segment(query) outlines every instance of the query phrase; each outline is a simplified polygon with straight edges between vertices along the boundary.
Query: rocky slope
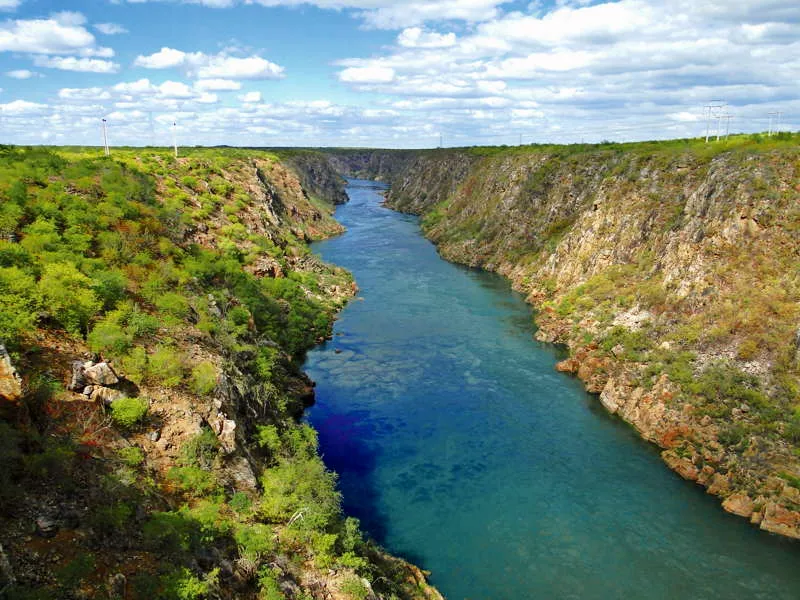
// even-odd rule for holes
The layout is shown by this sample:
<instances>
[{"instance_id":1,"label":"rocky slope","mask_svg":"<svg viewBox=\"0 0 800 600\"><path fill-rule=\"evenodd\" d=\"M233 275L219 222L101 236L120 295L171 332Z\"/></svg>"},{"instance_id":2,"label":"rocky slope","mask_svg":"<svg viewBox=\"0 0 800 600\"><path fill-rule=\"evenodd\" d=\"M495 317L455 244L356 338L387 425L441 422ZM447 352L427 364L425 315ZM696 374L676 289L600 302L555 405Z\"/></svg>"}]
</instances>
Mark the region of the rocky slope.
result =
<instances>
[{"instance_id":1,"label":"rocky slope","mask_svg":"<svg viewBox=\"0 0 800 600\"><path fill-rule=\"evenodd\" d=\"M594 146L421 151L394 172L388 206L423 216L423 229L446 259L502 273L537 306L538 338L568 345L571 356L558 367L580 377L608 410L631 424L642 436L661 447L664 461L684 478L699 483L722 500L724 508L773 533L800 538L800 260L800 154L797 136L785 135L780 141L738 137L727 146L706 147L690 141Z\"/></svg>"},{"instance_id":2,"label":"rocky slope","mask_svg":"<svg viewBox=\"0 0 800 600\"><path fill-rule=\"evenodd\" d=\"M313 399L313 385L299 370L303 351L330 333L331 320L356 289L349 274L312 256L304 242L342 231L330 215L333 201L342 200L339 180L324 160L285 161L270 153L228 150L196 150L176 161L162 151L117 151L112 161L71 152L1 147L0 156L0 322L4 345L0 350L0 594L9 598L241 599L316 598L440 598L419 569L387 554L360 534L357 521L342 514L334 475L326 470L318 454L315 431L296 419ZM314 194L329 189L336 191L330 198Z\"/></svg>"}]
</instances>

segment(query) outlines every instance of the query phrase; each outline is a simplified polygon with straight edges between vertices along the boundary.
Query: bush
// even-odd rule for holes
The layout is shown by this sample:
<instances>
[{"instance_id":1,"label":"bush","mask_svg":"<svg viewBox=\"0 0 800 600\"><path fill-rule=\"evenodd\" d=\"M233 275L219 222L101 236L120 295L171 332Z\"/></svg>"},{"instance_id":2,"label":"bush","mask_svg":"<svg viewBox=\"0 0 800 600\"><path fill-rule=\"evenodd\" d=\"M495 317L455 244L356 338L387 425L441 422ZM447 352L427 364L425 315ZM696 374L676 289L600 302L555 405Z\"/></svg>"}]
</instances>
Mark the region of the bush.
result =
<instances>
[{"instance_id":1,"label":"bush","mask_svg":"<svg viewBox=\"0 0 800 600\"><path fill-rule=\"evenodd\" d=\"M217 385L217 371L215 365L209 362L202 362L194 367L192 371L191 382L192 390L199 395L206 395L213 391Z\"/></svg>"},{"instance_id":2,"label":"bush","mask_svg":"<svg viewBox=\"0 0 800 600\"><path fill-rule=\"evenodd\" d=\"M121 398L113 403L111 407L111 417L115 424L124 429L131 429L141 422L147 413L149 408L149 404L148 400L140 398Z\"/></svg>"},{"instance_id":3,"label":"bush","mask_svg":"<svg viewBox=\"0 0 800 600\"><path fill-rule=\"evenodd\" d=\"M118 324L106 319L96 324L88 336L87 341L90 348L93 352L104 354L109 354L116 357L123 355L130 347L132 343L132 337Z\"/></svg>"},{"instance_id":4,"label":"bush","mask_svg":"<svg viewBox=\"0 0 800 600\"><path fill-rule=\"evenodd\" d=\"M134 446L131 446L120 449L117 453L122 463L130 467L138 467L143 463L145 458L143 451L138 447Z\"/></svg>"},{"instance_id":5,"label":"bush","mask_svg":"<svg viewBox=\"0 0 800 600\"><path fill-rule=\"evenodd\" d=\"M220 492L219 484L213 474L198 467L173 467L167 474L168 479L172 481L178 489L191 495L197 497L204 497L216 495Z\"/></svg>"},{"instance_id":6,"label":"bush","mask_svg":"<svg viewBox=\"0 0 800 600\"><path fill-rule=\"evenodd\" d=\"M206 469L210 468L217 454L220 445L216 436L212 430L208 428L204 428L201 433L192 437L183 444L180 451L180 464L184 466L198 466Z\"/></svg>"},{"instance_id":7,"label":"bush","mask_svg":"<svg viewBox=\"0 0 800 600\"><path fill-rule=\"evenodd\" d=\"M145 350L141 347L134 347L129 354L121 358L120 363L125 377L129 380L139 385L143 383L146 377L148 364Z\"/></svg>"},{"instance_id":8,"label":"bush","mask_svg":"<svg viewBox=\"0 0 800 600\"><path fill-rule=\"evenodd\" d=\"M237 528L234 534L234 538L236 542L241 556L257 563L266 555L274 551L275 547L274 534L272 530L269 526L259 523L248 525L242 525Z\"/></svg>"},{"instance_id":9,"label":"bush","mask_svg":"<svg viewBox=\"0 0 800 600\"><path fill-rule=\"evenodd\" d=\"M15 340L33 327L38 317L37 313L40 303L40 295L33 278L17 267L0 267L0 333L7 344L13 345Z\"/></svg>"},{"instance_id":10,"label":"bush","mask_svg":"<svg viewBox=\"0 0 800 600\"><path fill-rule=\"evenodd\" d=\"M155 298L154 303L160 311L170 316L180 319L184 319L187 315L189 311L189 303L187 299L179 293L168 292L160 295Z\"/></svg>"},{"instance_id":11,"label":"bush","mask_svg":"<svg viewBox=\"0 0 800 600\"><path fill-rule=\"evenodd\" d=\"M170 347L164 346L159 346L149 358L148 374L155 380L167 387L175 387L179 385L183 379L184 374L183 367L183 358L181 354Z\"/></svg>"},{"instance_id":12,"label":"bush","mask_svg":"<svg viewBox=\"0 0 800 600\"><path fill-rule=\"evenodd\" d=\"M91 288L93 282L72 264L64 263L45 264L43 275L39 283L39 288L44 304L50 315L70 333L82 333L86 331L90 319L100 310L102 303Z\"/></svg>"}]
</instances>

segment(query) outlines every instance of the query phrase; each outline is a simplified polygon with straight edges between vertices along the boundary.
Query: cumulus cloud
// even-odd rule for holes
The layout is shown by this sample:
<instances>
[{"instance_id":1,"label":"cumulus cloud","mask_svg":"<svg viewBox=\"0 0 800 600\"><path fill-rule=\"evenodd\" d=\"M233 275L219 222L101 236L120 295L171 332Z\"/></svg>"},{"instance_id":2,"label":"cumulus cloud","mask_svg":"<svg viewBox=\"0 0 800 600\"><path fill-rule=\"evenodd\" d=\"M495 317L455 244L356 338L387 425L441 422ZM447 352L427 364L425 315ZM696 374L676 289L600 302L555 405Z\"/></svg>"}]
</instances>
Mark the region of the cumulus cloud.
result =
<instances>
[{"instance_id":1,"label":"cumulus cloud","mask_svg":"<svg viewBox=\"0 0 800 600\"><path fill-rule=\"evenodd\" d=\"M204 91L236 91L241 89L242 85L240 82L227 79L202 79L195 82L194 87L199 90Z\"/></svg>"},{"instance_id":2,"label":"cumulus cloud","mask_svg":"<svg viewBox=\"0 0 800 600\"><path fill-rule=\"evenodd\" d=\"M0 23L0 51L48 55L49 54L93 56L108 57L113 56L113 50L107 48L97 47L95 37L84 27L85 19L80 13L63 12L46 19L10 20Z\"/></svg>"},{"instance_id":3,"label":"cumulus cloud","mask_svg":"<svg viewBox=\"0 0 800 600\"><path fill-rule=\"evenodd\" d=\"M398 45L410 48L444 48L454 46L456 42L456 35L453 33L442 34L434 32L427 32L418 27L404 29L398 36Z\"/></svg>"},{"instance_id":4,"label":"cumulus cloud","mask_svg":"<svg viewBox=\"0 0 800 600\"><path fill-rule=\"evenodd\" d=\"M376 65L371 65L360 67L352 67L345 69L339 73L339 79L344 82L361 84L366 83L387 83L392 82L395 78L395 72L392 68Z\"/></svg>"},{"instance_id":5,"label":"cumulus cloud","mask_svg":"<svg viewBox=\"0 0 800 600\"><path fill-rule=\"evenodd\" d=\"M12 11L16 9L22 2L22 0L0 0L0 11Z\"/></svg>"},{"instance_id":6,"label":"cumulus cloud","mask_svg":"<svg viewBox=\"0 0 800 600\"><path fill-rule=\"evenodd\" d=\"M317 0L307 3L323 8L349 11L368 25L397 28L395 44L333 63L336 77L355 97L349 105L323 99L273 103L242 86L245 80L282 78L284 69L249 51L229 48L218 53L189 52L169 47L136 58L138 68L169 70L170 82L132 79L103 88L64 88L50 104L3 104L4 130L14 142L37 142L30 126L34 119L64 143L84 143L86 123L96 123L96 114L114 114L114 137L129 143L168 143L173 120L178 120L186 144L239 143L245 145L337 145L434 146L443 132L446 145L477 143L519 143L520 132L524 141L572 142L699 135L706 127L702 107L712 97L726 100L733 115L731 131L766 129L768 111L781 110L786 116L800 114L796 83L800 75L800 21L795 0L750 0L736 4L719 0L559 0L553 3L505 3L486 0L412 0L402 4L385 0ZM38 20L68 30L77 42L65 35L40 40L48 52L35 52L20 41L15 20L0 26L0 49L9 50L9 30L17 56L36 55L58 59L108 59L79 18L68 14ZM301 5L300 0L195 0L218 8L256 2L266 5ZM218 95L238 91L221 102Z\"/></svg>"},{"instance_id":7,"label":"cumulus cloud","mask_svg":"<svg viewBox=\"0 0 800 600\"><path fill-rule=\"evenodd\" d=\"M358 18L362 19L367 26L384 29L399 29L434 21L460 20L472 23L484 21L495 17L499 14L498 7L512 0L410 0L402 3L394 0L178 0L188 4L197 4L213 8L227 8L242 4L259 5L266 7L285 7L314 6L321 9L338 10L349 10ZM137 3L156 0L126 0Z\"/></svg>"},{"instance_id":8,"label":"cumulus cloud","mask_svg":"<svg viewBox=\"0 0 800 600\"><path fill-rule=\"evenodd\" d=\"M187 75L200 79L256 80L261 79L281 79L284 75L284 68L259 56L239 57L230 55L224 52L214 55L210 55L200 52L187 53L173 48L164 47L152 55L139 55L134 62L135 66L151 69L158 69L177 68L183 70Z\"/></svg>"},{"instance_id":9,"label":"cumulus cloud","mask_svg":"<svg viewBox=\"0 0 800 600\"><path fill-rule=\"evenodd\" d=\"M239 100L243 103L249 104L256 103L260 103L262 100L262 96L260 92L256 91L252 91L239 96Z\"/></svg>"},{"instance_id":10,"label":"cumulus cloud","mask_svg":"<svg viewBox=\"0 0 800 600\"><path fill-rule=\"evenodd\" d=\"M93 25L96 30L105 35L116 35L128 33L127 29L121 25L113 23L97 23Z\"/></svg>"},{"instance_id":11,"label":"cumulus cloud","mask_svg":"<svg viewBox=\"0 0 800 600\"><path fill-rule=\"evenodd\" d=\"M19 69L6 72L6 76L16 79L21 80L29 79L38 75L34 72L26 69Z\"/></svg>"},{"instance_id":12,"label":"cumulus cloud","mask_svg":"<svg viewBox=\"0 0 800 600\"><path fill-rule=\"evenodd\" d=\"M36 56L33 61L36 66L61 70L88 73L103 73L107 74L119 72L119 65L110 61L100 59L88 58L49 56Z\"/></svg>"}]
</instances>

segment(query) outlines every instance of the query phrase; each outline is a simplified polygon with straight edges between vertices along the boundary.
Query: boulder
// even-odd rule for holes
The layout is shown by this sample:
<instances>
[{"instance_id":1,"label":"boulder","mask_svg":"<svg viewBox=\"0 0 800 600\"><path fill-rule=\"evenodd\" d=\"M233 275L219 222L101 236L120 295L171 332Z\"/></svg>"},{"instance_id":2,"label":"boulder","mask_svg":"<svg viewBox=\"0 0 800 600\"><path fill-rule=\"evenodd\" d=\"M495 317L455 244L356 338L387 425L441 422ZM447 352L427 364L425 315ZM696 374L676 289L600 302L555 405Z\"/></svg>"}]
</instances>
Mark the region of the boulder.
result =
<instances>
[{"instance_id":1,"label":"boulder","mask_svg":"<svg viewBox=\"0 0 800 600\"><path fill-rule=\"evenodd\" d=\"M21 379L11 362L10 357L4 346L0 343L0 397L10 401L17 401L22 395L22 384Z\"/></svg>"},{"instance_id":2,"label":"boulder","mask_svg":"<svg viewBox=\"0 0 800 600\"><path fill-rule=\"evenodd\" d=\"M115 401L125 397L125 394L119 391L100 386L96 386L95 385L90 397L94 401L100 403L106 406L110 406Z\"/></svg>"},{"instance_id":3,"label":"boulder","mask_svg":"<svg viewBox=\"0 0 800 600\"><path fill-rule=\"evenodd\" d=\"M56 521L46 516L38 516L35 522L36 533L41 537L46 538L54 537L57 533L59 528Z\"/></svg>"},{"instance_id":4,"label":"boulder","mask_svg":"<svg viewBox=\"0 0 800 600\"><path fill-rule=\"evenodd\" d=\"M746 493L735 493L725 499L722 505L724 509L728 512L742 517L749 518L752 516L754 509L754 502Z\"/></svg>"},{"instance_id":5,"label":"boulder","mask_svg":"<svg viewBox=\"0 0 800 600\"><path fill-rule=\"evenodd\" d=\"M107 584L107 588L109 596L112 600L122 600L126 597L127 579L122 573L117 573L117 574L110 576Z\"/></svg>"},{"instance_id":6,"label":"boulder","mask_svg":"<svg viewBox=\"0 0 800 600\"><path fill-rule=\"evenodd\" d=\"M91 363L85 363L82 361L72 361L72 373L70 381L66 388L71 391L77 391L86 387L87 383L86 377L83 375L87 364L93 364Z\"/></svg>"},{"instance_id":7,"label":"boulder","mask_svg":"<svg viewBox=\"0 0 800 600\"><path fill-rule=\"evenodd\" d=\"M83 375L89 383L102 386L112 386L118 383L119 379L109 364L105 362L102 362L85 368Z\"/></svg>"},{"instance_id":8,"label":"boulder","mask_svg":"<svg viewBox=\"0 0 800 600\"><path fill-rule=\"evenodd\" d=\"M788 509L771 501L766 506L763 518L760 525L760 529L796 539L800 539L800 513Z\"/></svg>"}]
</instances>

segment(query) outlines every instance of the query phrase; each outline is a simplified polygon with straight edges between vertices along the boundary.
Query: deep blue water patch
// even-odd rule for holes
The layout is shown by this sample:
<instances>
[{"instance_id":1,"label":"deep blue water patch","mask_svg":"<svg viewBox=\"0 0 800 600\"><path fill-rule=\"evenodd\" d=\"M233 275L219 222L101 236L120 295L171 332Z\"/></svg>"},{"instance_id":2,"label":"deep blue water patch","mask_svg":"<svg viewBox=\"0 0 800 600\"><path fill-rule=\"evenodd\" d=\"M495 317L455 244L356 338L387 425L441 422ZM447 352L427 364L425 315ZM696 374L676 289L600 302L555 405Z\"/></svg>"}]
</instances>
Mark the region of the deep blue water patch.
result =
<instances>
[{"instance_id":1,"label":"deep blue water patch","mask_svg":"<svg viewBox=\"0 0 800 600\"><path fill-rule=\"evenodd\" d=\"M796 599L800 597L800 546L756 531L743 520L723 513L717 501L667 470L654 450L623 423L605 413L578 381L553 370L560 351L534 340L530 307L500 277L445 263L419 231L417 219L382 208L382 185L354 180L349 188L351 203L338 208L336 216L349 230L341 236L314 245L324 259L352 270L361 289L360 297L343 310L332 340L309 353L305 369L317 383L317 402L307 416L319 432L325 463L339 473L346 511L360 518L366 530L386 547L433 572L432 581L449 599L712 599L733 598Z\"/></svg>"}]
</instances>

